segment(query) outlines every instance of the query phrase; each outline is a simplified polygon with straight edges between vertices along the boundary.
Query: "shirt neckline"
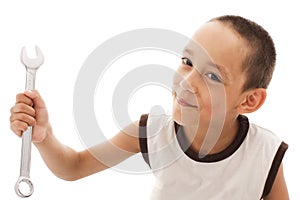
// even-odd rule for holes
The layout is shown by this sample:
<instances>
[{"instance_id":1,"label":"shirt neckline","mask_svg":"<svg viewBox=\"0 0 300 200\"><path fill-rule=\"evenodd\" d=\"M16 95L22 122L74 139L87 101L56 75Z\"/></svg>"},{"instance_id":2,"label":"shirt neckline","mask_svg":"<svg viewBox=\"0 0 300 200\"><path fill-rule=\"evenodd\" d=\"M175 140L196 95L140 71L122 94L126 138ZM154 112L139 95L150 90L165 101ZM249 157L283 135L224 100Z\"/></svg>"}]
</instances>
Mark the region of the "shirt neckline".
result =
<instances>
[{"instance_id":1,"label":"shirt neckline","mask_svg":"<svg viewBox=\"0 0 300 200\"><path fill-rule=\"evenodd\" d=\"M188 157L197 162L204 162L206 163L217 162L225 159L232 155L241 145L247 135L249 127L249 122L247 117L243 115L239 115L238 118L239 123L239 127L235 138L229 146L227 147L222 151L218 153L213 154L209 154L203 157L199 157L199 153L195 152L190 146L190 142L188 142L188 140L184 132L183 126L180 125L174 121L175 131L177 140L181 149Z\"/></svg>"}]
</instances>

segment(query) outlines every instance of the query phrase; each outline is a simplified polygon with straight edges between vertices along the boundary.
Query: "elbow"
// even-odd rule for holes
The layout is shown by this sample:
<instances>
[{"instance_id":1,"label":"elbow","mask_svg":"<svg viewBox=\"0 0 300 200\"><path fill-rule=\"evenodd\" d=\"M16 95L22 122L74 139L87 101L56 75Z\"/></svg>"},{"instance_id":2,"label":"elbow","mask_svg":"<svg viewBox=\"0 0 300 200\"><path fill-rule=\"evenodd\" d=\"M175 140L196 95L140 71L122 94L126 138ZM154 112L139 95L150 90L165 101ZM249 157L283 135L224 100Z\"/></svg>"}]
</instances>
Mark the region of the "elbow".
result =
<instances>
[{"instance_id":1,"label":"elbow","mask_svg":"<svg viewBox=\"0 0 300 200\"><path fill-rule=\"evenodd\" d=\"M60 178L66 181L71 182L79 180L81 178L71 177L63 177L65 178Z\"/></svg>"},{"instance_id":2,"label":"elbow","mask_svg":"<svg viewBox=\"0 0 300 200\"><path fill-rule=\"evenodd\" d=\"M75 176L70 174L70 175L63 174L65 175L59 174L55 174L56 178L57 176L58 178L63 180L66 181L72 182L80 179L82 177Z\"/></svg>"},{"instance_id":3,"label":"elbow","mask_svg":"<svg viewBox=\"0 0 300 200\"><path fill-rule=\"evenodd\" d=\"M59 171L55 171L50 169L51 172L58 178L65 181L74 181L78 180L83 177L77 172L79 172L79 170L71 169Z\"/></svg>"},{"instance_id":4,"label":"elbow","mask_svg":"<svg viewBox=\"0 0 300 200\"><path fill-rule=\"evenodd\" d=\"M73 156L73 158L63 165L65 167L59 168L55 168L55 170L52 170L52 173L57 177L60 179L67 181L74 181L78 180L82 178L82 174L80 172L83 170L80 170L80 159L79 154L74 154L77 156Z\"/></svg>"}]
</instances>

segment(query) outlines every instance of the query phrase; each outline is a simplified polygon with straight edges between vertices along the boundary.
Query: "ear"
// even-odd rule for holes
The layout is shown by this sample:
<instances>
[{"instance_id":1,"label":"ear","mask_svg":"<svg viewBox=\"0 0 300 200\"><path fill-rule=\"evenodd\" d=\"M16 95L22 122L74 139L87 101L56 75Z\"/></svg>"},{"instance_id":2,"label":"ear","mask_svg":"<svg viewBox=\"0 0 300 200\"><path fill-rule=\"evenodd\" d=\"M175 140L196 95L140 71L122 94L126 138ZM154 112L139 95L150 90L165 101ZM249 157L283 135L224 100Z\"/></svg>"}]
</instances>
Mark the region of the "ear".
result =
<instances>
[{"instance_id":1,"label":"ear","mask_svg":"<svg viewBox=\"0 0 300 200\"><path fill-rule=\"evenodd\" d=\"M239 106L239 113L241 114L246 113L250 113L254 112L260 108L263 104L265 101L267 95L266 90L267 89L261 88L256 88L245 92L245 94L241 103Z\"/></svg>"}]
</instances>

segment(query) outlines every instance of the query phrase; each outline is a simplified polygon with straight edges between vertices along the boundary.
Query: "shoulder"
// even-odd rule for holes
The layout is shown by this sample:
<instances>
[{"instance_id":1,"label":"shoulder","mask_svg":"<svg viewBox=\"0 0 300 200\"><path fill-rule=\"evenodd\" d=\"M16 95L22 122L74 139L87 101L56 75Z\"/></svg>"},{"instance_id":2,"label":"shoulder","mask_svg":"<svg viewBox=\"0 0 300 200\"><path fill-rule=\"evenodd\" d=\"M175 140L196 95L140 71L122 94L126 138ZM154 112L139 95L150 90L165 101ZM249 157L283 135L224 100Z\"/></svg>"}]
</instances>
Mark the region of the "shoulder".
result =
<instances>
[{"instance_id":1,"label":"shoulder","mask_svg":"<svg viewBox=\"0 0 300 200\"><path fill-rule=\"evenodd\" d=\"M141 127L147 127L148 131L149 129L152 131L157 131L164 127L165 126L171 124L169 123L173 123L173 119L171 115L165 114L153 114L149 113L151 114L145 114L141 115L139 123L140 128Z\"/></svg>"},{"instance_id":2,"label":"shoulder","mask_svg":"<svg viewBox=\"0 0 300 200\"><path fill-rule=\"evenodd\" d=\"M155 141L159 141L161 140L165 137L169 138L169 134L172 134L172 132L174 128L174 123L173 119L171 115L162 114L156 115L158 114L145 114L147 115L142 115L140 120L139 127L139 134L140 142L145 143L146 140Z\"/></svg>"},{"instance_id":3,"label":"shoulder","mask_svg":"<svg viewBox=\"0 0 300 200\"><path fill-rule=\"evenodd\" d=\"M277 162L280 164L285 152L288 148L288 145L284 142L275 134L271 131L258 125L254 124L250 124L248 133L246 139L247 146L250 147L251 150L256 151L260 154L264 155L265 160L266 159L270 159L270 161Z\"/></svg>"},{"instance_id":4,"label":"shoulder","mask_svg":"<svg viewBox=\"0 0 300 200\"><path fill-rule=\"evenodd\" d=\"M269 146L273 146L277 149L281 143L282 141L277 135L270 130L266 128L260 126L256 124L250 123L249 125L248 138L255 141L256 145L259 144L265 146L265 145Z\"/></svg>"},{"instance_id":5,"label":"shoulder","mask_svg":"<svg viewBox=\"0 0 300 200\"><path fill-rule=\"evenodd\" d=\"M278 188L278 184L286 187L283 176L282 163L283 158L287 149L288 149L288 145L279 138L278 136L268 129L267 129L255 124L250 124L249 128L248 137L248 141L252 146L258 150L261 155L263 155L264 160L269 160L268 173L267 178L266 176L265 184L262 197L272 196L271 194L276 192ZM265 198L268 199L270 198Z\"/></svg>"},{"instance_id":6,"label":"shoulder","mask_svg":"<svg viewBox=\"0 0 300 200\"><path fill-rule=\"evenodd\" d=\"M141 115L139 122L139 145L140 151L145 161L150 167L151 168L149 159L148 150L148 145L149 143L153 143L154 139L156 142L154 143L158 143L162 141L156 138L158 137L152 137L155 136L160 136L159 132L163 130L162 129L166 128L168 124L171 125L173 120L171 115L161 114L153 114L149 113L151 114L145 114ZM151 138L150 140L148 139Z\"/></svg>"}]
</instances>

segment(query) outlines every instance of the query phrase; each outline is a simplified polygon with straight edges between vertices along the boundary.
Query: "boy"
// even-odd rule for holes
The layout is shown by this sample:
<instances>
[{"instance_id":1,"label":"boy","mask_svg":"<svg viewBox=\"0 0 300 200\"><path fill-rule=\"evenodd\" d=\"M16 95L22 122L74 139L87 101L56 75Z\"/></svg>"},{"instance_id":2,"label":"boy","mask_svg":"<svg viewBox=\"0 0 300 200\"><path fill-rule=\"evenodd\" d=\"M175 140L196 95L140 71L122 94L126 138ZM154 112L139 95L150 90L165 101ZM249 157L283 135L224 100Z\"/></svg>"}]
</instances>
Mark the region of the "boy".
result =
<instances>
[{"instance_id":1,"label":"boy","mask_svg":"<svg viewBox=\"0 0 300 200\"><path fill-rule=\"evenodd\" d=\"M183 52L182 62L174 78L173 87L174 104L172 116L160 115L143 115L140 120L130 125L120 132L110 140L82 152L77 152L59 142L52 132L45 103L37 91L27 91L16 96L16 103L11 110L11 128L19 137L29 125L34 126L33 133L33 142L39 151L50 170L57 176L66 180L75 180L103 170L115 165L136 153L142 152L145 160L151 168L157 179L151 199L259 199L272 200L277 199L284 200L289 198L283 174L282 158L288 146L269 131L253 124L249 124L248 119L242 114L254 112L262 106L266 97L266 89L271 79L275 64L276 54L272 39L264 29L251 21L237 16L223 16L211 20L202 26L193 37L193 42L187 46ZM123 150L121 155L116 149Z\"/></svg>"}]
</instances>

